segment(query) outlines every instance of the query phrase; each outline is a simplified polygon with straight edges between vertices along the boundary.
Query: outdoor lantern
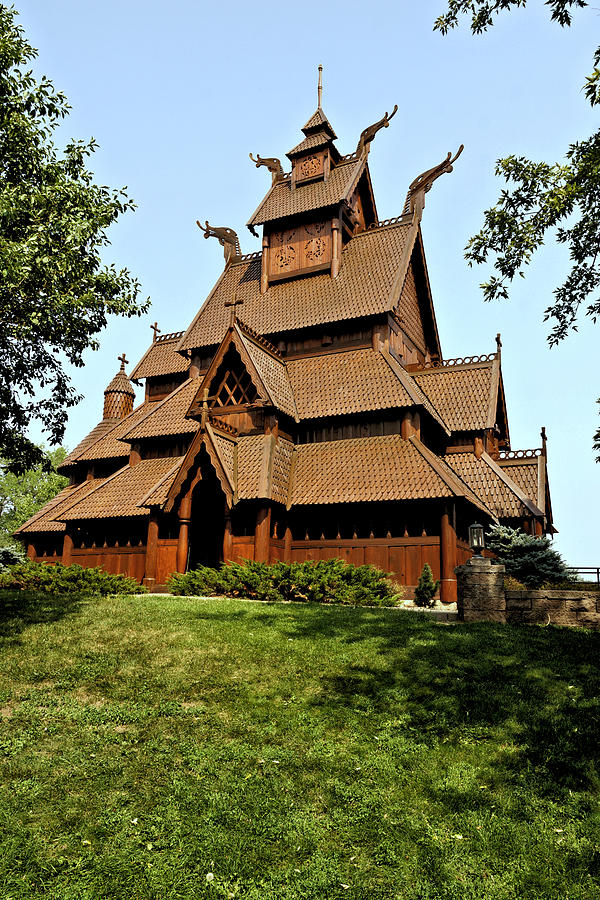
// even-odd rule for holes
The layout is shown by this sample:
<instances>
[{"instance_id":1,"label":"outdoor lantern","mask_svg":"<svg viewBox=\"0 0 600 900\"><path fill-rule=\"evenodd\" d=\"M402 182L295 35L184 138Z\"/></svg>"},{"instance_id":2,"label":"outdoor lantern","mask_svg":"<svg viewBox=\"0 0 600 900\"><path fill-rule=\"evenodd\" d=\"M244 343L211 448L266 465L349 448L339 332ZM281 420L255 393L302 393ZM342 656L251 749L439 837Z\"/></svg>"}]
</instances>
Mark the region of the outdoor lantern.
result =
<instances>
[{"instance_id":1,"label":"outdoor lantern","mask_svg":"<svg viewBox=\"0 0 600 900\"><path fill-rule=\"evenodd\" d=\"M474 524L469 527L469 544L475 556L481 557L485 545L484 542L484 528L479 524Z\"/></svg>"}]
</instances>

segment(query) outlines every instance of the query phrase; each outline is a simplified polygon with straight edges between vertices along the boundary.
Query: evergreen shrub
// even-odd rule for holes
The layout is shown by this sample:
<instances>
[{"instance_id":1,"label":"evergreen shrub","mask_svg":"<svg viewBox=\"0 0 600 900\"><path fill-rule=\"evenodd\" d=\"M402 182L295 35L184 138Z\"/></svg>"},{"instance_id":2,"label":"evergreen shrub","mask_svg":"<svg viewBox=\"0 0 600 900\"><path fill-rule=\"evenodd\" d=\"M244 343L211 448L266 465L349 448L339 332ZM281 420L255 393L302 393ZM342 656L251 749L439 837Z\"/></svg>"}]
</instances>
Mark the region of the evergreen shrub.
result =
<instances>
[{"instance_id":1,"label":"evergreen shrub","mask_svg":"<svg viewBox=\"0 0 600 900\"><path fill-rule=\"evenodd\" d=\"M386 573L372 566L354 566L339 559L331 559L315 562L266 564L249 561L241 563L223 564L217 569L201 566L184 574L173 574L167 586L171 594L182 596L200 595L205 596L222 595L268 601L285 601L335 603L350 605L393 606L400 601L402 592L398 585L394 584Z\"/></svg>"},{"instance_id":2,"label":"evergreen shrub","mask_svg":"<svg viewBox=\"0 0 600 900\"><path fill-rule=\"evenodd\" d=\"M425 608L430 608L434 606L435 602L434 596L439 586L439 581L434 579L430 565L425 563L419 578L417 586L414 593L414 602L415 606Z\"/></svg>"},{"instance_id":3,"label":"evergreen shrub","mask_svg":"<svg viewBox=\"0 0 600 900\"><path fill-rule=\"evenodd\" d=\"M52 565L34 562L29 560L0 571L0 589L23 591L33 591L56 595L67 594L79 594L103 596L115 594L137 594L146 592L146 588L138 584L135 579L122 575L108 573L98 567L84 568L75 564L66 566L59 563Z\"/></svg>"},{"instance_id":4,"label":"evergreen shrub","mask_svg":"<svg viewBox=\"0 0 600 900\"><path fill-rule=\"evenodd\" d=\"M506 569L506 575L517 580L531 590L547 585L571 583L574 579L560 554L552 548L548 537L528 535L522 530L499 525L491 528L486 537L486 545L497 557Z\"/></svg>"}]
</instances>

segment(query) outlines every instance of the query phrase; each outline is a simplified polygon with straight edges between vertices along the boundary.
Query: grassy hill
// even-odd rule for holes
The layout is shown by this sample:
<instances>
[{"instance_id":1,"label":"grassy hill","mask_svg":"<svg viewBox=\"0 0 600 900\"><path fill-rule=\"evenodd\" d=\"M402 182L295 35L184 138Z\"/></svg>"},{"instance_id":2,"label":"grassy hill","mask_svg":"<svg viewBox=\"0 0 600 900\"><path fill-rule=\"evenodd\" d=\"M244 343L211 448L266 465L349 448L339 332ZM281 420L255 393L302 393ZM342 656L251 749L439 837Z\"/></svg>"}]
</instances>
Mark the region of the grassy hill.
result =
<instances>
[{"instance_id":1,"label":"grassy hill","mask_svg":"<svg viewBox=\"0 0 600 900\"><path fill-rule=\"evenodd\" d=\"M407 900L486 898L597 898L600 894L600 816L597 763L600 731L600 634L556 628L515 628L485 624L443 626L410 612L143 596L97 600L1 599L0 734L0 897L7 898L247 898L253 900L400 898Z\"/></svg>"}]
</instances>

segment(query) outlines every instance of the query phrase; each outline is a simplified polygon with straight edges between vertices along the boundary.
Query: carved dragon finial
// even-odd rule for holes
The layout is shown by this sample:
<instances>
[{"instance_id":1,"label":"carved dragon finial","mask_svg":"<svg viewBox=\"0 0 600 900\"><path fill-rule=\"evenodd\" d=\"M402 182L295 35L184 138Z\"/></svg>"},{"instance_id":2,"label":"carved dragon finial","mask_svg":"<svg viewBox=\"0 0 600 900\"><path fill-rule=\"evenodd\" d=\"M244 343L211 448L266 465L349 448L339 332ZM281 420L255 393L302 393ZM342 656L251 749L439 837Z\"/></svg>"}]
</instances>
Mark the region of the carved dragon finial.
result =
<instances>
[{"instance_id":1,"label":"carved dragon finial","mask_svg":"<svg viewBox=\"0 0 600 900\"><path fill-rule=\"evenodd\" d=\"M360 135L356 150L356 153L359 157L364 152L369 153L370 145L378 131L389 126L389 123L398 110L398 106L396 103L390 116L386 110L385 115L377 122L363 130Z\"/></svg>"},{"instance_id":2,"label":"carved dragon finial","mask_svg":"<svg viewBox=\"0 0 600 900\"><path fill-rule=\"evenodd\" d=\"M204 233L204 238L216 237L224 250L225 265L238 260L241 256L241 249L239 240L236 232L232 228L210 226L207 219L205 228L197 219L197 225Z\"/></svg>"},{"instance_id":3,"label":"carved dragon finial","mask_svg":"<svg viewBox=\"0 0 600 900\"><path fill-rule=\"evenodd\" d=\"M454 162L459 158L465 146L461 144L457 152L453 157L450 151L444 160L436 166L430 168L413 180L408 190L404 210L404 214L414 213L415 209L419 204L421 212L424 206L424 196L431 188L436 179L443 174L452 172ZM417 197L421 198L417 205Z\"/></svg>"},{"instance_id":4,"label":"carved dragon finial","mask_svg":"<svg viewBox=\"0 0 600 900\"><path fill-rule=\"evenodd\" d=\"M284 179L284 171L280 159L276 158L262 158L258 153L255 159L250 152L249 157L255 163L257 168L261 166L266 166L268 170L272 175L272 184L276 184Z\"/></svg>"}]
</instances>

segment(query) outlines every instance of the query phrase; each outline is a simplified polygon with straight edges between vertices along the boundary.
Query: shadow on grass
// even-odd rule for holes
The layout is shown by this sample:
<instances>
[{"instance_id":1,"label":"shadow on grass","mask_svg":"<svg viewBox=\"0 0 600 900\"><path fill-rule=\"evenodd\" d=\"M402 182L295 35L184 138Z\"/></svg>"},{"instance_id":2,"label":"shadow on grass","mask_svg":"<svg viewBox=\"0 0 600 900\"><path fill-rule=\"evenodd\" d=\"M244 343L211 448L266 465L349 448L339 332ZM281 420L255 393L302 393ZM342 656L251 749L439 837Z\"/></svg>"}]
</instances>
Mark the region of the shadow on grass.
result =
<instances>
[{"instance_id":1,"label":"shadow on grass","mask_svg":"<svg viewBox=\"0 0 600 900\"><path fill-rule=\"evenodd\" d=\"M425 742L474 743L487 740L492 731L500 729L511 747L496 764L498 773L510 778L525 775L536 782L540 791L550 794L599 787L598 750L600 743L600 633L556 627L545 628L504 626L487 623L444 626L409 613L354 609L350 611L312 608L310 614L297 619L288 633L314 640L336 637L350 644L375 639L377 648L373 665L349 665L344 673L322 677L322 694L315 703L332 702L397 712L399 703L408 719L408 728Z\"/></svg>"},{"instance_id":2,"label":"shadow on grass","mask_svg":"<svg viewBox=\"0 0 600 900\"><path fill-rule=\"evenodd\" d=\"M88 597L78 594L74 594L57 596L40 592L16 591L1 590L0 595L0 640L14 638L31 625L55 622L76 611Z\"/></svg>"}]
</instances>

